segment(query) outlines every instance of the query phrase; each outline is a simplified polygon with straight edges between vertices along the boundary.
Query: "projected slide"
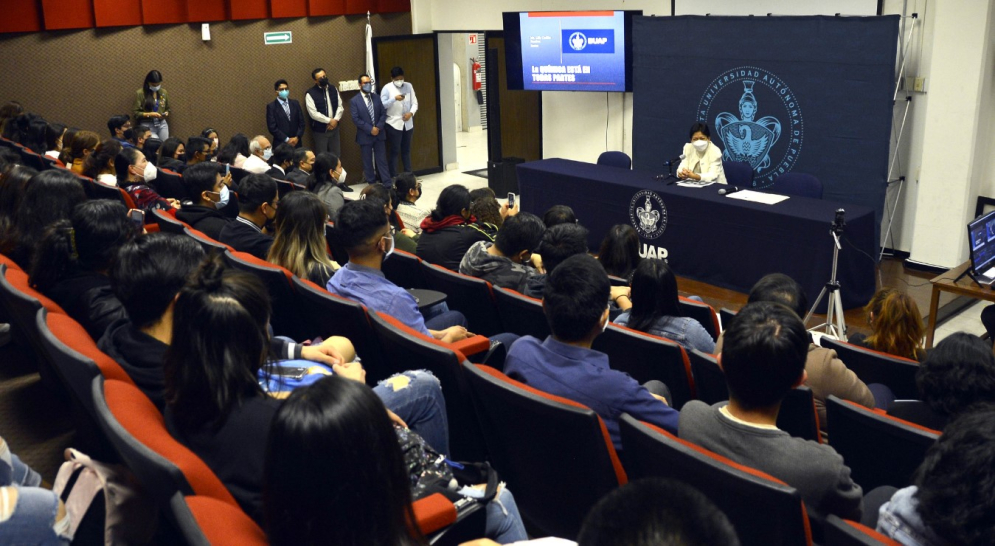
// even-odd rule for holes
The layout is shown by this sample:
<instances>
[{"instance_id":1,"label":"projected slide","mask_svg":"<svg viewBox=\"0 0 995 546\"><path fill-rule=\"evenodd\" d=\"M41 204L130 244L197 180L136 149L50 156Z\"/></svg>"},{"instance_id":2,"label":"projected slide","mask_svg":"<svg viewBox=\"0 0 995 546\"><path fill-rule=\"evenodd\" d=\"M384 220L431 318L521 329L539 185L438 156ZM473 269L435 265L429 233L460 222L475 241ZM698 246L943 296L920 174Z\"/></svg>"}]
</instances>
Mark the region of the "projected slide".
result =
<instances>
[{"instance_id":1,"label":"projected slide","mask_svg":"<svg viewBox=\"0 0 995 546\"><path fill-rule=\"evenodd\" d=\"M546 91L625 91L625 60L624 11L593 11L589 12L532 12L520 14L522 65L524 89Z\"/></svg>"}]
</instances>

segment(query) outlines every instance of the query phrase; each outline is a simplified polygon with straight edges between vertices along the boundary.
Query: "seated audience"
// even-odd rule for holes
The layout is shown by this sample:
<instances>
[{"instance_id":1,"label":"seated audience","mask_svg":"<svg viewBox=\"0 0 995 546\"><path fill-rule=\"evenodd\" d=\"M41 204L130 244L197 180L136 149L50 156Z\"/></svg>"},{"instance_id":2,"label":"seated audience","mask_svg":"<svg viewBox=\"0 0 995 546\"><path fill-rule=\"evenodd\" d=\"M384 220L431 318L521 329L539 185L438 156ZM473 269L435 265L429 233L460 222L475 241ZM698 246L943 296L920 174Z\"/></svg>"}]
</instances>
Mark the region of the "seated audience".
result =
<instances>
[{"instance_id":1,"label":"seated audience","mask_svg":"<svg viewBox=\"0 0 995 546\"><path fill-rule=\"evenodd\" d=\"M275 218L279 200L276 182L266 174L254 174L243 179L239 187L239 214L234 221L228 222L221 230L218 241L228 245L238 251L246 252L264 260L268 254L273 241L271 225Z\"/></svg>"},{"instance_id":2,"label":"seated audience","mask_svg":"<svg viewBox=\"0 0 995 546\"><path fill-rule=\"evenodd\" d=\"M329 258L326 249L325 226L327 217L324 205L317 196L310 192L296 191L287 194L280 202L275 219L276 235L267 257L268 261L287 269L300 278L308 280L322 287L326 285L339 266Z\"/></svg>"},{"instance_id":3,"label":"seated audience","mask_svg":"<svg viewBox=\"0 0 995 546\"><path fill-rule=\"evenodd\" d=\"M188 195L192 196L192 200L184 205L176 214L177 219L188 224L194 229L200 231L211 238L220 241L223 228L233 220L223 215L219 210L228 205L231 193L222 176L220 166L210 162L206 162L189 167L184 173L183 180Z\"/></svg>"},{"instance_id":4,"label":"seated audience","mask_svg":"<svg viewBox=\"0 0 995 546\"><path fill-rule=\"evenodd\" d=\"M211 157L211 141L201 137L190 137L186 144L186 163L183 169L196 164L210 161Z\"/></svg>"},{"instance_id":5,"label":"seated audience","mask_svg":"<svg viewBox=\"0 0 995 546\"><path fill-rule=\"evenodd\" d=\"M395 177L393 190L395 194L396 211L406 228L411 229L417 237L421 234L421 223L431 212L417 206L416 202L422 195L421 183L417 181L413 173L400 173Z\"/></svg>"},{"instance_id":6,"label":"seated audience","mask_svg":"<svg viewBox=\"0 0 995 546\"><path fill-rule=\"evenodd\" d=\"M308 178L313 170L313 166L316 160L315 154L309 148L298 148L294 150L293 167L286 175L286 180L302 186L306 186Z\"/></svg>"},{"instance_id":7,"label":"seated audience","mask_svg":"<svg viewBox=\"0 0 995 546\"><path fill-rule=\"evenodd\" d=\"M24 113L24 108L18 101L9 101L0 108L0 132L2 132L2 137L9 139L8 125L9 121Z\"/></svg>"},{"instance_id":8,"label":"seated audience","mask_svg":"<svg viewBox=\"0 0 995 546\"><path fill-rule=\"evenodd\" d=\"M621 293L615 296L614 301L625 311L613 322L629 328L672 340L688 350L692 349L711 354L715 349L715 342L707 331L697 320L685 316L680 306L677 279L665 261L658 259L646 259L641 262L632 275L631 288L631 296Z\"/></svg>"},{"instance_id":9,"label":"seated audience","mask_svg":"<svg viewBox=\"0 0 995 546\"><path fill-rule=\"evenodd\" d=\"M791 389L804 383L806 378L805 367L810 341L803 324L794 311L782 305L768 302L750 303L741 310L725 331L720 363L724 371L730 399L711 406L696 400L689 401L680 411L680 434L682 438L746 466L770 474L798 490L814 523L820 525L828 514L859 521L862 509L862 489L850 478L850 470L832 447L793 437L775 427L782 399Z\"/></svg>"},{"instance_id":10,"label":"seated audience","mask_svg":"<svg viewBox=\"0 0 995 546\"><path fill-rule=\"evenodd\" d=\"M184 169L186 165L185 161L186 149L185 145L181 139L174 137L169 137L164 141L159 149L157 164L157 168L170 170L174 172L181 173Z\"/></svg>"},{"instance_id":11,"label":"seated audience","mask_svg":"<svg viewBox=\"0 0 995 546\"><path fill-rule=\"evenodd\" d=\"M947 426L942 436L929 450L924 461L917 471L914 485L898 490L880 510L876 530L904 545L914 546L967 545L995 544L995 525L991 519L995 509L995 406L983 405L963 414Z\"/></svg>"},{"instance_id":12,"label":"seated audience","mask_svg":"<svg viewBox=\"0 0 995 546\"><path fill-rule=\"evenodd\" d=\"M272 156L273 150L272 146L267 138L261 135L257 135L250 141L249 146L250 154L243 164L241 168L251 173L266 173L270 168L269 161Z\"/></svg>"},{"instance_id":13,"label":"seated audience","mask_svg":"<svg viewBox=\"0 0 995 546\"><path fill-rule=\"evenodd\" d=\"M294 392L276 412L268 439L264 479L264 503L268 537L273 545L326 544L363 546L368 544L400 545L425 543L422 537L411 537L407 523L415 519L411 508L413 471L410 455L402 449L403 432L386 417L383 404L364 384L330 376ZM515 502L509 489L502 487L496 498L486 505L485 534L503 544L528 539Z\"/></svg>"},{"instance_id":14,"label":"seated audience","mask_svg":"<svg viewBox=\"0 0 995 546\"><path fill-rule=\"evenodd\" d=\"M20 152L8 147L0 146L0 174L6 173L9 170L16 166L20 166L21 160Z\"/></svg>"},{"instance_id":15,"label":"seated audience","mask_svg":"<svg viewBox=\"0 0 995 546\"><path fill-rule=\"evenodd\" d=\"M852 371L845 366L834 349L824 348L810 340L805 364L806 378L803 384L811 388L824 440L826 439L827 423L825 400L831 395L854 402L869 408L875 408L876 402L872 390ZM776 273L765 276L752 287L747 303L766 302L781 304L790 309L801 319L809 310L809 303L803 288L787 275ZM722 353L723 335L719 336L713 351L717 354Z\"/></svg>"},{"instance_id":16,"label":"seated audience","mask_svg":"<svg viewBox=\"0 0 995 546\"><path fill-rule=\"evenodd\" d=\"M38 173L34 168L19 165L15 165L0 174L0 234L9 233L13 228L16 215L26 192L28 181Z\"/></svg>"},{"instance_id":17,"label":"seated audience","mask_svg":"<svg viewBox=\"0 0 995 546\"><path fill-rule=\"evenodd\" d=\"M476 224L487 233L492 243L506 216L511 212L513 214L517 212L517 207L513 210L509 209L506 204L502 206L497 200L493 190L485 187L470 191L471 202L469 207L470 215L476 219Z\"/></svg>"},{"instance_id":18,"label":"seated audience","mask_svg":"<svg viewBox=\"0 0 995 546\"><path fill-rule=\"evenodd\" d=\"M577 219L573 210L569 206L561 205L554 205L544 213L543 221L548 229L560 224L579 224L579 220Z\"/></svg>"},{"instance_id":19,"label":"seated audience","mask_svg":"<svg viewBox=\"0 0 995 546\"><path fill-rule=\"evenodd\" d=\"M278 180L288 180L287 176L288 172L292 169L295 150L293 146L287 143L282 143L275 147L272 153L273 154L269 161L271 166L265 173Z\"/></svg>"},{"instance_id":20,"label":"seated audience","mask_svg":"<svg viewBox=\"0 0 995 546\"><path fill-rule=\"evenodd\" d=\"M150 185L157 175L157 169L147 161L144 155L137 147L123 149L115 159L115 166L118 185L127 191L134 201L137 208L149 213L154 210L167 210L180 207L180 202L175 199L167 199L160 196Z\"/></svg>"},{"instance_id":21,"label":"seated audience","mask_svg":"<svg viewBox=\"0 0 995 546\"><path fill-rule=\"evenodd\" d=\"M593 341L608 325L609 281L607 275L595 259L585 254L568 257L548 275L544 290L543 307L552 334L542 341L530 336L521 337L509 350L503 371L511 377L539 390L583 404L597 413L602 418L617 450L622 450L618 420L623 412L676 434L678 424L678 412L666 404L665 387L658 380L642 386L627 374L611 369L608 355L591 349Z\"/></svg>"},{"instance_id":22,"label":"seated audience","mask_svg":"<svg viewBox=\"0 0 995 546\"><path fill-rule=\"evenodd\" d=\"M35 246L41 239L47 227L51 224L70 217L75 206L87 199L81 182L75 174L59 169L52 169L36 174L28 180L20 206L16 211L9 231L0 232L0 252L13 260L26 271L30 269Z\"/></svg>"},{"instance_id":23,"label":"seated audience","mask_svg":"<svg viewBox=\"0 0 995 546\"><path fill-rule=\"evenodd\" d=\"M159 154L159 149L163 146L163 141L155 138L147 138L141 150L149 163L156 167L157 167L157 163Z\"/></svg>"},{"instance_id":24,"label":"seated audience","mask_svg":"<svg viewBox=\"0 0 995 546\"><path fill-rule=\"evenodd\" d=\"M338 157L330 152L323 152L316 155L312 171L306 183L307 190L316 194L325 205L329 219L334 222L345 201L342 186L345 179L345 172Z\"/></svg>"},{"instance_id":25,"label":"seated audience","mask_svg":"<svg viewBox=\"0 0 995 546\"><path fill-rule=\"evenodd\" d=\"M914 360L922 361L927 355L923 346L924 328L921 314L915 300L907 294L890 288L882 288L876 292L864 309L868 317L868 322L872 329L872 334L868 336L861 333L850 335L848 342L874 350Z\"/></svg>"},{"instance_id":26,"label":"seated audience","mask_svg":"<svg viewBox=\"0 0 995 546\"><path fill-rule=\"evenodd\" d=\"M242 168L244 162L250 154L249 147L249 139L243 133L236 133L231 138L229 142L218 152L217 161L220 163L228 164L236 168Z\"/></svg>"},{"instance_id":27,"label":"seated audience","mask_svg":"<svg viewBox=\"0 0 995 546\"><path fill-rule=\"evenodd\" d=\"M588 250L587 241L588 231L578 224L568 223L566 224L558 224L551 228L547 226L540 245L539 251L542 256L542 266L545 271L544 274L528 277L524 294L536 298L542 298L547 277L557 266L569 257L579 254L586 254Z\"/></svg>"},{"instance_id":28,"label":"seated audience","mask_svg":"<svg viewBox=\"0 0 995 546\"><path fill-rule=\"evenodd\" d=\"M0 437L0 543L44 546L69 545L73 534L69 515L63 502L56 493L43 487L41 476L13 454L4 439Z\"/></svg>"},{"instance_id":29,"label":"seated audience","mask_svg":"<svg viewBox=\"0 0 995 546\"><path fill-rule=\"evenodd\" d=\"M166 424L172 435L203 459L233 495L243 510L260 524L264 524L262 505L265 454L270 425L282 401L266 394L259 385L258 373L266 361L269 347L270 300L265 288L256 276L224 268L221 257L215 255L207 258L176 298L173 310L171 343L164 360ZM372 390L383 400L394 421L404 422L441 453L448 453L448 431L444 400L437 380L428 372L406 372L383 382ZM365 372L358 362L346 362L342 355L334 355L334 374L361 382L365 382Z\"/></svg>"},{"instance_id":30,"label":"seated audience","mask_svg":"<svg viewBox=\"0 0 995 546\"><path fill-rule=\"evenodd\" d=\"M208 127L203 130L200 136L210 141L210 152L212 157L215 157L218 152L220 144L219 143L219 135L217 131L212 128Z\"/></svg>"},{"instance_id":31,"label":"seated audience","mask_svg":"<svg viewBox=\"0 0 995 546\"><path fill-rule=\"evenodd\" d=\"M54 159L58 159L62 151L64 138L68 129L66 125L59 123L49 123L46 128L45 136L46 138L46 150L44 155Z\"/></svg>"},{"instance_id":32,"label":"seated audience","mask_svg":"<svg viewBox=\"0 0 995 546\"><path fill-rule=\"evenodd\" d=\"M126 139L124 132L132 128L131 119L129 115L115 115L108 120L107 125L110 134L113 140L117 141L121 147L131 147L134 145Z\"/></svg>"},{"instance_id":33,"label":"seated audience","mask_svg":"<svg viewBox=\"0 0 995 546\"><path fill-rule=\"evenodd\" d=\"M125 132L126 140L132 144L137 150L142 150L146 141L151 137L151 130L148 125L140 124L135 127Z\"/></svg>"},{"instance_id":34,"label":"seated audience","mask_svg":"<svg viewBox=\"0 0 995 546\"><path fill-rule=\"evenodd\" d=\"M332 293L361 303L371 310L387 314L425 335L429 335L447 343L463 340L468 336L465 317L457 311L447 311L427 320L419 311L415 298L406 290L387 280L381 269L383 261L394 251L393 238L382 204L375 200L358 200L347 203L343 208L336 226L339 237L349 256L349 261L327 282L327 290Z\"/></svg>"},{"instance_id":35,"label":"seated audience","mask_svg":"<svg viewBox=\"0 0 995 546\"><path fill-rule=\"evenodd\" d=\"M739 542L735 529L724 513L704 495L689 485L674 480L658 478L643 478L626 484L603 497L586 516L578 538L578 546L709 546L714 545L737 546Z\"/></svg>"},{"instance_id":36,"label":"seated audience","mask_svg":"<svg viewBox=\"0 0 995 546\"><path fill-rule=\"evenodd\" d=\"M68 151L65 147L59 159L74 173L79 174L83 174L83 165L85 160L96 148L100 142L98 134L91 131L82 130L75 133L69 146Z\"/></svg>"},{"instance_id":37,"label":"seated audience","mask_svg":"<svg viewBox=\"0 0 995 546\"><path fill-rule=\"evenodd\" d=\"M115 163L115 159L122 149L122 145L115 140L106 140L98 144L93 152L86 157L83 164L83 176L91 178L97 182L107 186L117 186L117 177Z\"/></svg>"},{"instance_id":38,"label":"seated audience","mask_svg":"<svg viewBox=\"0 0 995 546\"><path fill-rule=\"evenodd\" d=\"M71 317L81 324L94 339L99 339L110 324L127 315L113 292L107 272L116 260L118 249L134 236L136 230L128 218L128 211L123 204L108 200L92 200L81 203L75 207L69 219L59 220L49 225L35 252L29 278L30 285L53 300Z\"/></svg>"},{"instance_id":39,"label":"seated audience","mask_svg":"<svg viewBox=\"0 0 995 546\"><path fill-rule=\"evenodd\" d=\"M444 267L457 272L460 263L467 250L477 241L493 241L492 237L480 226L476 224L469 210L471 200L469 190L461 185L455 184L447 187L441 192L435 209L421 224L422 233L419 239L416 252L417 256L430 263Z\"/></svg>"},{"instance_id":40,"label":"seated audience","mask_svg":"<svg viewBox=\"0 0 995 546\"><path fill-rule=\"evenodd\" d=\"M470 247L460 264L459 273L483 279L496 286L524 292L529 279L539 274L532 264L532 255L537 251L546 228L537 216L529 213L520 213L507 219L498 233L495 242L479 241Z\"/></svg>"},{"instance_id":41,"label":"seated audience","mask_svg":"<svg viewBox=\"0 0 995 546\"><path fill-rule=\"evenodd\" d=\"M946 337L931 350L918 370L916 380L921 399L929 410L888 407L889 414L938 430L943 430L948 421L982 403L995 403L995 357L989 344L975 335L959 332Z\"/></svg>"},{"instance_id":42,"label":"seated audience","mask_svg":"<svg viewBox=\"0 0 995 546\"><path fill-rule=\"evenodd\" d=\"M381 184L370 184L360 192L360 199L376 198L384 204L384 209L392 228L394 236L396 248L406 252L414 254L417 247L417 236L413 231L405 226L402 229L399 217L395 213L395 205L393 200L394 194L392 190Z\"/></svg>"},{"instance_id":43,"label":"seated audience","mask_svg":"<svg viewBox=\"0 0 995 546\"><path fill-rule=\"evenodd\" d=\"M609 275L627 280L631 282L633 273L640 262L639 252L640 248L640 241L637 233L633 227L627 224L619 224L612 227L603 239L598 252L598 259Z\"/></svg>"}]
</instances>

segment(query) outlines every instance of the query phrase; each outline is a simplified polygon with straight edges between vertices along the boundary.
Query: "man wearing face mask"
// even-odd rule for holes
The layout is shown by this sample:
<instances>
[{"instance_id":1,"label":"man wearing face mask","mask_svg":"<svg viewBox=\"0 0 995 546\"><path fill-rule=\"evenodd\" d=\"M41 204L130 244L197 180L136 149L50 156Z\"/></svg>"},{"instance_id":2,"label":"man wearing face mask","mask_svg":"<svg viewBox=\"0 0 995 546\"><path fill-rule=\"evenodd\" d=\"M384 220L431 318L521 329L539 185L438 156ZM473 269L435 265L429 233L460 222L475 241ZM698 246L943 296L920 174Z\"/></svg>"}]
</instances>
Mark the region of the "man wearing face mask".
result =
<instances>
[{"instance_id":1,"label":"man wearing face mask","mask_svg":"<svg viewBox=\"0 0 995 546\"><path fill-rule=\"evenodd\" d=\"M259 174L267 172L270 168L269 161L272 156L273 150L270 141L262 135L257 135L249 143L250 155L243 164L242 169L252 173Z\"/></svg>"},{"instance_id":2,"label":"man wearing face mask","mask_svg":"<svg viewBox=\"0 0 995 546\"><path fill-rule=\"evenodd\" d=\"M275 83L274 88L276 92L277 98L266 106L267 127L273 138L272 142L276 145L286 143L293 147L298 148L302 146L301 140L305 130L304 116L299 101L289 98L289 86L286 80L280 79Z\"/></svg>"},{"instance_id":3,"label":"man wearing face mask","mask_svg":"<svg viewBox=\"0 0 995 546\"><path fill-rule=\"evenodd\" d=\"M315 143L314 153L330 152L337 156L341 156L340 137L338 125L345 111L342 99L337 89L331 85L324 69L318 67L311 72L315 85L307 91L305 103L311 122L312 133Z\"/></svg>"},{"instance_id":4,"label":"man wearing face mask","mask_svg":"<svg viewBox=\"0 0 995 546\"><path fill-rule=\"evenodd\" d=\"M627 374L611 369L608 356L591 348L595 338L602 334L608 325L610 284L607 273L596 259L585 253L567 258L547 275L542 306L552 333L544 341L525 335L511 347L505 360L504 373L512 378L550 394L570 399L588 406L602 418L617 450L622 451L618 420L622 413L628 413L639 420L649 422L674 434L678 431L679 412L666 403L668 388L660 381L651 381L643 386Z\"/></svg>"},{"instance_id":5,"label":"man wearing face mask","mask_svg":"<svg viewBox=\"0 0 995 546\"><path fill-rule=\"evenodd\" d=\"M381 100L387 112L386 124L387 138L389 149L389 156L388 163L392 179L397 174L395 170L398 156L400 154L403 166L403 172L412 172L411 159L411 141L413 133L413 118L418 108L418 103L412 85L405 81L403 69L398 66L391 69L392 83L385 86L381 92Z\"/></svg>"},{"instance_id":6,"label":"man wearing face mask","mask_svg":"<svg viewBox=\"0 0 995 546\"><path fill-rule=\"evenodd\" d=\"M183 174L183 183L189 196L193 196L192 200L184 204L182 208L177 212L177 219L188 224L194 229L202 232L213 239L219 240L223 229L233 219L223 216L220 210L226 206L231 198L231 193L228 186L231 180L230 174L226 177L222 178L223 166L212 163L206 162L188 168Z\"/></svg>"},{"instance_id":7,"label":"man wearing face mask","mask_svg":"<svg viewBox=\"0 0 995 546\"><path fill-rule=\"evenodd\" d=\"M243 179L239 184L239 216L224 226L217 240L232 247L237 251L247 252L261 259L265 260L273 241L272 225L275 218L279 200L276 181L270 176L263 174L253 174Z\"/></svg>"},{"instance_id":8,"label":"man wearing face mask","mask_svg":"<svg viewBox=\"0 0 995 546\"><path fill-rule=\"evenodd\" d=\"M389 187L393 186L386 155L386 135L385 131L386 121L386 111L379 95L374 92L373 83L369 75L363 74L358 79L361 92L350 100L350 111L352 119L357 128L356 141L360 147L364 170L364 180L371 184L379 178L380 182ZM374 172L374 161L376 165L376 172Z\"/></svg>"},{"instance_id":9,"label":"man wearing face mask","mask_svg":"<svg viewBox=\"0 0 995 546\"><path fill-rule=\"evenodd\" d=\"M298 148L294 154L293 164L294 168L287 173L286 180L301 185L306 185L308 178L312 172L316 156L309 148Z\"/></svg>"}]
</instances>

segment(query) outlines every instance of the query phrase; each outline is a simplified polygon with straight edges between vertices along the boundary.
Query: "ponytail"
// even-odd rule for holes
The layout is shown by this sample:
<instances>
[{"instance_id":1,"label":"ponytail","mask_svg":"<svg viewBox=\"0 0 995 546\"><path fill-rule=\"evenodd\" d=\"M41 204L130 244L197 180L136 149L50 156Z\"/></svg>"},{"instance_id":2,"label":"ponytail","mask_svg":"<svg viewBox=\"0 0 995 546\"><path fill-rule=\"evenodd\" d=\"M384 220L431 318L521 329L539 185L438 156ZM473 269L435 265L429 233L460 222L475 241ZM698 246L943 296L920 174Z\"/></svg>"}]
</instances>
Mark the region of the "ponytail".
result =
<instances>
[{"instance_id":1,"label":"ponytail","mask_svg":"<svg viewBox=\"0 0 995 546\"><path fill-rule=\"evenodd\" d=\"M44 293L60 281L78 270L79 256L75 231L70 220L63 219L51 224L45 231L40 243L36 248L32 265L30 269L29 284L34 288Z\"/></svg>"}]
</instances>

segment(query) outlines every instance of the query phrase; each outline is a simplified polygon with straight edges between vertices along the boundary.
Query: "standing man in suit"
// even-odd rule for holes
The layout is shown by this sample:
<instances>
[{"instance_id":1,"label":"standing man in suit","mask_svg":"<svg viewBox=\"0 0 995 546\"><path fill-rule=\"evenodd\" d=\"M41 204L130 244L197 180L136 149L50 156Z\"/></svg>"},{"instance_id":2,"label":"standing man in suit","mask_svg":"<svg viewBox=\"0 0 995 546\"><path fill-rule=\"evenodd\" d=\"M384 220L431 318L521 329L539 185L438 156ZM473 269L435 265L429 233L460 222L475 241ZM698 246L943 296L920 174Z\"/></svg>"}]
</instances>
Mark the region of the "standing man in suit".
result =
<instances>
[{"instance_id":1,"label":"standing man in suit","mask_svg":"<svg viewBox=\"0 0 995 546\"><path fill-rule=\"evenodd\" d=\"M352 119L357 128L356 141L360 146L364 169L364 178L369 183L373 183L378 178L386 186L392 186L386 154L386 111L379 95L374 92L372 81L369 75L363 74L358 78L361 92L350 100L350 110ZM376 173L374 173L374 160L376 164Z\"/></svg>"},{"instance_id":2,"label":"standing man in suit","mask_svg":"<svg viewBox=\"0 0 995 546\"><path fill-rule=\"evenodd\" d=\"M306 92L306 106L311 122L311 127L315 143L314 153L331 152L337 156L341 155L340 137L338 124L344 112L344 104L338 90L330 84L324 69L318 67L311 72L315 85Z\"/></svg>"},{"instance_id":3,"label":"standing man in suit","mask_svg":"<svg viewBox=\"0 0 995 546\"><path fill-rule=\"evenodd\" d=\"M273 144L278 146L283 143L287 143L296 148L302 145L301 140L305 130L305 126L303 112L298 101L289 98L289 86L286 80L282 79L275 82L274 88L276 92L277 98L266 106L266 118L268 129L273 137Z\"/></svg>"}]
</instances>

